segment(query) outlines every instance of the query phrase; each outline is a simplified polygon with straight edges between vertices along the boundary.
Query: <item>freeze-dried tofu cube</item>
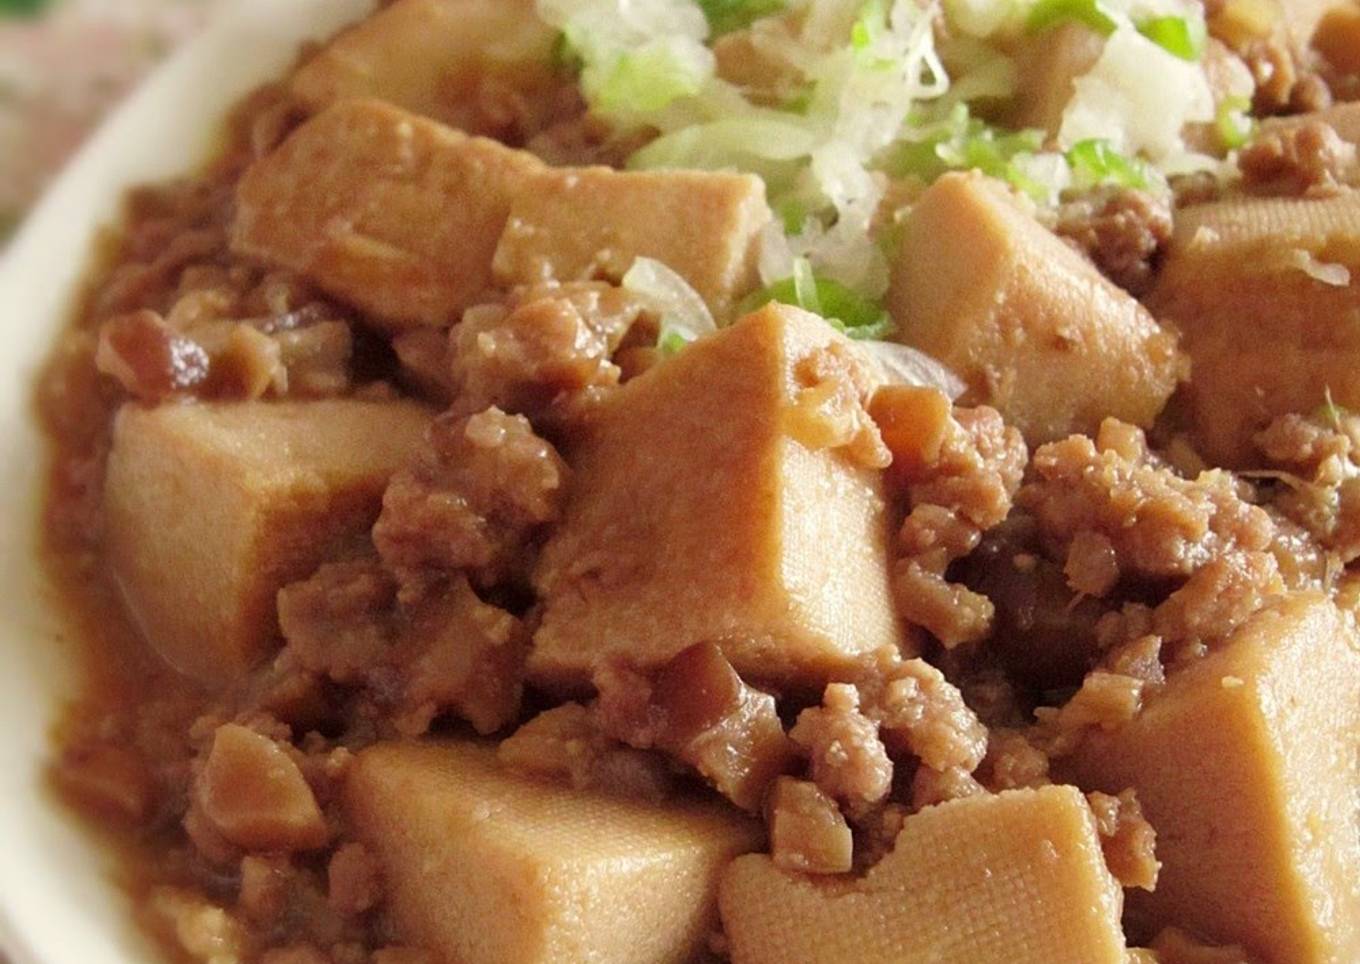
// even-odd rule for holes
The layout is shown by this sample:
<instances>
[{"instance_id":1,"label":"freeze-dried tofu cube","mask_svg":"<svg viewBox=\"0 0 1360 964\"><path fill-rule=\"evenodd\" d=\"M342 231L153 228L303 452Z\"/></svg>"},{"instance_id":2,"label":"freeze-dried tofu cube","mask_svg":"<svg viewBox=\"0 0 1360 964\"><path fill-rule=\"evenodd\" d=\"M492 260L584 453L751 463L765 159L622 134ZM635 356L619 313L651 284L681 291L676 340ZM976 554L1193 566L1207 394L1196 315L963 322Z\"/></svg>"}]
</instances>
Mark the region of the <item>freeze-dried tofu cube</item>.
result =
<instances>
[{"instance_id":1,"label":"freeze-dried tofu cube","mask_svg":"<svg viewBox=\"0 0 1360 964\"><path fill-rule=\"evenodd\" d=\"M1260 960L1311 962L1360 961L1360 700L1360 642L1350 618L1321 596L1301 594L1287 597L1255 616L1214 652L1171 676L1164 690L1149 697L1139 717L1113 733L1095 733L1084 744L1065 772L1087 788L1115 792L1134 787L1145 815L1157 831L1157 853L1163 864L1155 892L1129 894L1140 919L1178 925L1222 943L1239 943Z\"/></svg>"},{"instance_id":2,"label":"freeze-dried tofu cube","mask_svg":"<svg viewBox=\"0 0 1360 964\"><path fill-rule=\"evenodd\" d=\"M448 325L490 288L492 259L517 190L543 165L531 156L486 139L473 137L375 100L343 101L309 121L247 172L239 186L231 239L235 253L299 273L327 293L366 312L373 320L394 328Z\"/></svg>"},{"instance_id":3,"label":"freeze-dried tofu cube","mask_svg":"<svg viewBox=\"0 0 1360 964\"><path fill-rule=\"evenodd\" d=\"M1164 331L1135 299L1103 277L1093 266L1014 203L998 183L974 174L949 174L937 181L910 212L887 303L906 340L952 367L970 385L967 400L995 407L1035 445L1076 433L1093 434L1106 416L1146 427L1154 421L1185 371L1174 334Z\"/></svg>"},{"instance_id":4,"label":"freeze-dried tofu cube","mask_svg":"<svg viewBox=\"0 0 1360 964\"><path fill-rule=\"evenodd\" d=\"M594 668L611 659L624 659L642 668L657 668L696 642L717 642L732 665L748 679L816 686L879 647L903 641L890 598L887 547L890 522L879 473L815 433L868 420L857 399L827 390L843 386L816 373L851 356L851 343L816 316L774 304L695 344L614 392L603 402L588 439L573 453L574 482L563 522L545 548L534 579L545 608L529 661L531 678L553 687L588 683ZM815 405L838 397L852 402L844 420L817 421Z\"/></svg>"},{"instance_id":5,"label":"freeze-dried tofu cube","mask_svg":"<svg viewBox=\"0 0 1360 964\"><path fill-rule=\"evenodd\" d=\"M126 406L117 418L104 493L105 544L112 571L138 624L158 651L176 668L209 682L229 682L267 653L276 635L275 595L284 584L306 576L345 543L363 535L376 519L388 479L418 448L429 420L428 410L408 403L330 400L310 402L170 405L152 409Z\"/></svg>"},{"instance_id":6,"label":"freeze-dried tofu cube","mask_svg":"<svg viewBox=\"0 0 1360 964\"><path fill-rule=\"evenodd\" d=\"M1281 414L1314 411L1329 395L1339 406L1360 407L1360 193L1346 192L1326 199L1246 198L1187 208L1177 212L1176 230L1149 304L1158 316L1179 327L1194 370L1187 390L1195 431L1205 455L1213 462L1240 465L1254 461L1253 435Z\"/></svg>"},{"instance_id":7,"label":"freeze-dried tofu cube","mask_svg":"<svg viewBox=\"0 0 1360 964\"><path fill-rule=\"evenodd\" d=\"M461 744L380 744L360 754L346 784L345 808L357 835L378 858L388 887L388 906L404 939L462 964L586 961L641 964L691 961L716 924L716 888L719 875L733 857L757 848L762 837L758 826L722 804L674 801L661 804L571 788L503 769L489 745Z\"/></svg>"},{"instance_id":8,"label":"freeze-dried tofu cube","mask_svg":"<svg viewBox=\"0 0 1360 964\"><path fill-rule=\"evenodd\" d=\"M600 168L550 170L536 177L531 187L517 195L495 262L497 277L506 284L534 284L551 278L565 281L602 278L618 282L639 256L656 259L678 273L702 296L715 316L725 316L734 300L756 286L757 238L771 217L761 179L750 175L689 171L623 172Z\"/></svg>"},{"instance_id":9,"label":"freeze-dried tofu cube","mask_svg":"<svg viewBox=\"0 0 1360 964\"><path fill-rule=\"evenodd\" d=\"M893 850L860 879L834 880L781 871L767 855L739 857L723 877L719 901L733 964L846 964L898 964L902 962L967 962L971 964L1124 964L1125 944L1120 924L1121 892L1104 861L1094 818L1083 796L1071 786L1052 786L965 798L931 806L906 819Z\"/></svg>"}]
</instances>

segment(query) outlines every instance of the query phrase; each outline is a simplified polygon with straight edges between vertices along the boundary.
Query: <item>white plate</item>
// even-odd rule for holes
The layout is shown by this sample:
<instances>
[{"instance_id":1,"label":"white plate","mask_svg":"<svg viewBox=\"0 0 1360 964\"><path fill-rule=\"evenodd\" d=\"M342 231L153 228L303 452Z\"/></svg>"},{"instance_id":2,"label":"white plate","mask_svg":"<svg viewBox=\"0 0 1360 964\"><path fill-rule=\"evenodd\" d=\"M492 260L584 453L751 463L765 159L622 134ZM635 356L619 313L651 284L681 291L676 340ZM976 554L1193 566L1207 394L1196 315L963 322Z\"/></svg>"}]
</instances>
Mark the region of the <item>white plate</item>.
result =
<instances>
[{"instance_id":1,"label":"white plate","mask_svg":"<svg viewBox=\"0 0 1360 964\"><path fill-rule=\"evenodd\" d=\"M127 964L157 959L133 928L126 900L109 882L113 863L45 792L41 773L48 754L47 734L55 711L70 689L60 624L46 604L48 594L34 561L38 497L45 454L30 411L34 376L69 314L97 229L115 219L127 187L190 172L209 155L227 109L253 87L284 72L303 40L323 38L373 8L373 0L243 0L226 16L159 70L102 129L57 182L0 261L0 587L0 779L0 944L16 964Z\"/></svg>"}]
</instances>

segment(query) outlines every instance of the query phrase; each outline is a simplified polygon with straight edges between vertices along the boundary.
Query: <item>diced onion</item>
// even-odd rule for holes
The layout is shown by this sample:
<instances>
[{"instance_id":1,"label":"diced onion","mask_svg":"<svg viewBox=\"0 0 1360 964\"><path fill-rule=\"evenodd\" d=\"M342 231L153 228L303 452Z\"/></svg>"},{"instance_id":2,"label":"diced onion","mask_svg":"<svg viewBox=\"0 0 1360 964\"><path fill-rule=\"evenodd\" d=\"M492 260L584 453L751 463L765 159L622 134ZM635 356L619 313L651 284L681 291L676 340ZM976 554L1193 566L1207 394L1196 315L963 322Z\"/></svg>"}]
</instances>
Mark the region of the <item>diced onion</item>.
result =
<instances>
[{"instance_id":1,"label":"diced onion","mask_svg":"<svg viewBox=\"0 0 1360 964\"><path fill-rule=\"evenodd\" d=\"M1342 264L1319 261L1309 250L1295 249L1291 252L1289 263L1313 279L1333 287L1348 287L1351 280L1351 273L1348 267Z\"/></svg>"},{"instance_id":2,"label":"diced onion","mask_svg":"<svg viewBox=\"0 0 1360 964\"><path fill-rule=\"evenodd\" d=\"M661 262L650 258L638 257L622 279L622 287L637 296L661 317L661 331L658 343L664 346L674 344L677 339L690 342L716 330L714 318L703 299L683 277Z\"/></svg>"},{"instance_id":3,"label":"diced onion","mask_svg":"<svg viewBox=\"0 0 1360 964\"><path fill-rule=\"evenodd\" d=\"M968 388L963 380L940 361L917 349L895 342L866 340L853 343L879 368L888 383L938 389L953 401L962 396Z\"/></svg>"}]
</instances>

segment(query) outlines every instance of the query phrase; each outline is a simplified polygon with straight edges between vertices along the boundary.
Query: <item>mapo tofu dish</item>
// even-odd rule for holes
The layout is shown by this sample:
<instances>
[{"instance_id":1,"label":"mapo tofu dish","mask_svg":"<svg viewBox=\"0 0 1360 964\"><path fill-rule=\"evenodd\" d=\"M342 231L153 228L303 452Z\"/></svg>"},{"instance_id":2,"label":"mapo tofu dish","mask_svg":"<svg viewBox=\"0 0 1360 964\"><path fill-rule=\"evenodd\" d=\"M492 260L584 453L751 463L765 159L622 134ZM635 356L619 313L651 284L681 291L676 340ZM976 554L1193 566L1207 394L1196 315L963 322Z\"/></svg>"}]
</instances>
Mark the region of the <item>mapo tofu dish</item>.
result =
<instances>
[{"instance_id":1,"label":"mapo tofu dish","mask_svg":"<svg viewBox=\"0 0 1360 964\"><path fill-rule=\"evenodd\" d=\"M56 726L52 783L118 847L131 908L170 960L211 964L527 964L534 962L965 962L979 964L1352 964L1360 956L1360 498L1360 5L1310 0L393 0L320 46L224 119L224 147L206 168L132 192L37 392L54 453L44 523L46 561L86 657L86 686Z\"/></svg>"}]
</instances>

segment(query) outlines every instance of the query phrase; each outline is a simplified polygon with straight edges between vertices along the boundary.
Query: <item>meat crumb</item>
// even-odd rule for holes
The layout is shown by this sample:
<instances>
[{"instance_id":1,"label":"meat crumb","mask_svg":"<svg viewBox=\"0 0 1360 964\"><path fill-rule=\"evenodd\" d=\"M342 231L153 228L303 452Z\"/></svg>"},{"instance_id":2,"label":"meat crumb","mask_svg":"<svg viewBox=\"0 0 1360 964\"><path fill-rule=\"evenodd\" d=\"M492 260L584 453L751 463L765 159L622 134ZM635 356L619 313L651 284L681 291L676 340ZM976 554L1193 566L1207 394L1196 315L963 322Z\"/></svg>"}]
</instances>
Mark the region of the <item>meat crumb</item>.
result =
<instances>
[{"instance_id":1,"label":"meat crumb","mask_svg":"<svg viewBox=\"0 0 1360 964\"><path fill-rule=\"evenodd\" d=\"M1140 431L1131 445L1126 434L1112 432L1123 425L1107 419L1097 441L1080 435L1039 447L1031 464L1035 479L1019 492L1018 503L1032 514L1047 545L1061 559L1081 533L1099 533L1113 547L1120 574L1152 579L1187 577L1209 561L1230 550L1259 551L1269 547L1274 533L1271 519L1264 510L1243 500L1234 477L1222 471L1205 472L1195 479L1183 479L1149 453Z\"/></svg>"},{"instance_id":2,"label":"meat crumb","mask_svg":"<svg viewBox=\"0 0 1360 964\"><path fill-rule=\"evenodd\" d=\"M781 869L800 873L827 874L846 873L852 868L853 842L851 830L835 801L814 783L781 776L772 787L766 806L766 816L772 859Z\"/></svg>"},{"instance_id":3,"label":"meat crumb","mask_svg":"<svg viewBox=\"0 0 1360 964\"><path fill-rule=\"evenodd\" d=\"M1006 520L1025 469L1027 450L1018 430L1005 425L997 411L987 408L949 410L947 400L935 390L895 387L879 390L870 408L881 427L894 462L889 477L904 491L910 510L899 531L893 577L895 602L902 617L934 634L947 648L983 639L990 633L995 610L988 598L946 578L948 565L976 549L983 532Z\"/></svg>"},{"instance_id":4,"label":"meat crumb","mask_svg":"<svg viewBox=\"0 0 1360 964\"><path fill-rule=\"evenodd\" d=\"M892 458L866 405L874 388L870 375L851 349L842 342L834 342L825 348L815 351L798 363L794 374L800 386L787 416L791 434L807 447L814 450L828 449L843 450L853 462L871 469L886 469Z\"/></svg>"},{"instance_id":5,"label":"meat crumb","mask_svg":"<svg viewBox=\"0 0 1360 964\"><path fill-rule=\"evenodd\" d=\"M1341 138L1332 126L1318 120L1310 120L1294 125L1266 129L1240 152L1237 162L1248 187L1259 192L1310 197L1326 196L1337 192L1357 163L1356 147Z\"/></svg>"},{"instance_id":6,"label":"meat crumb","mask_svg":"<svg viewBox=\"0 0 1360 964\"><path fill-rule=\"evenodd\" d=\"M774 696L745 684L716 645L702 642L685 650L649 677L623 665L604 665L593 677L600 696L595 708L605 732L639 749L659 748L694 769L734 804L751 812L759 812L771 782L790 769L797 752L777 714Z\"/></svg>"},{"instance_id":7,"label":"meat crumb","mask_svg":"<svg viewBox=\"0 0 1360 964\"><path fill-rule=\"evenodd\" d=\"M998 729L990 731L987 754L977 773L981 783L992 792L1023 788L1035 788L1049 783L1049 756L1030 742L1022 729Z\"/></svg>"},{"instance_id":8,"label":"meat crumb","mask_svg":"<svg viewBox=\"0 0 1360 964\"><path fill-rule=\"evenodd\" d=\"M428 430L427 446L415 463L395 476L385 493L382 513L373 530L373 540L384 563L398 575L407 591L418 591L430 572L465 570L479 583L488 585L525 575L530 562L527 550L542 527L559 519L569 470L552 445L535 434L527 419L492 408L468 417L440 416Z\"/></svg>"},{"instance_id":9,"label":"meat crumb","mask_svg":"<svg viewBox=\"0 0 1360 964\"><path fill-rule=\"evenodd\" d=\"M940 772L958 768L967 774L975 770L986 754L987 730L965 702L962 694L938 669L919 659L903 661L886 658L859 683L865 706L864 713L879 723L881 739L891 754L899 756L909 754L919 758L926 766Z\"/></svg>"},{"instance_id":10,"label":"meat crumb","mask_svg":"<svg viewBox=\"0 0 1360 964\"><path fill-rule=\"evenodd\" d=\"M1317 543L1335 555L1341 566L1360 558L1360 417L1330 404L1314 417L1292 414L1279 417L1256 437L1257 446L1271 463L1287 470L1272 500L1274 507L1289 520L1302 527Z\"/></svg>"},{"instance_id":11,"label":"meat crumb","mask_svg":"<svg viewBox=\"0 0 1360 964\"><path fill-rule=\"evenodd\" d=\"M1142 889L1150 892L1155 890L1161 866L1155 855L1156 831L1145 818L1134 791L1126 790L1116 796L1098 792L1086 795L1095 818L1106 863L1113 875L1124 887Z\"/></svg>"},{"instance_id":12,"label":"meat crumb","mask_svg":"<svg viewBox=\"0 0 1360 964\"><path fill-rule=\"evenodd\" d=\"M538 415L563 397L593 387L612 387L620 382L620 369L611 362L611 355L644 312L641 303L625 290L598 283L576 283L532 288L511 293L506 302L470 308L452 334L451 374L458 391L456 409L471 414L494 406L512 413Z\"/></svg>"},{"instance_id":13,"label":"meat crumb","mask_svg":"<svg viewBox=\"0 0 1360 964\"><path fill-rule=\"evenodd\" d=\"M331 857L327 870L329 903L336 912L345 917L356 917L365 913L377 905L381 898L380 873L376 859L362 843L346 843L337 849Z\"/></svg>"},{"instance_id":14,"label":"meat crumb","mask_svg":"<svg viewBox=\"0 0 1360 964\"><path fill-rule=\"evenodd\" d=\"M1054 229L1056 233L1090 258L1100 270L1116 284L1135 295L1145 294L1154 277L1158 256L1172 236L1172 213L1169 199L1163 195L1131 189L1120 189L1106 195L1095 195L1062 205Z\"/></svg>"},{"instance_id":15,"label":"meat crumb","mask_svg":"<svg viewBox=\"0 0 1360 964\"><path fill-rule=\"evenodd\" d=\"M888 794L892 785L893 765L879 736L877 724L860 710L860 694L852 684L831 684L826 687L821 706L807 709L800 714L789 736L809 757L813 781L824 791L854 810L881 802Z\"/></svg>"},{"instance_id":16,"label":"meat crumb","mask_svg":"<svg viewBox=\"0 0 1360 964\"><path fill-rule=\"evenodd\" d=\"M920 766L912 778L911 797L913 811L941 803L987 793L986 789L965 769L955 766L948 767L942 771L926 766Z\"/></svg>"}]
</instances>

